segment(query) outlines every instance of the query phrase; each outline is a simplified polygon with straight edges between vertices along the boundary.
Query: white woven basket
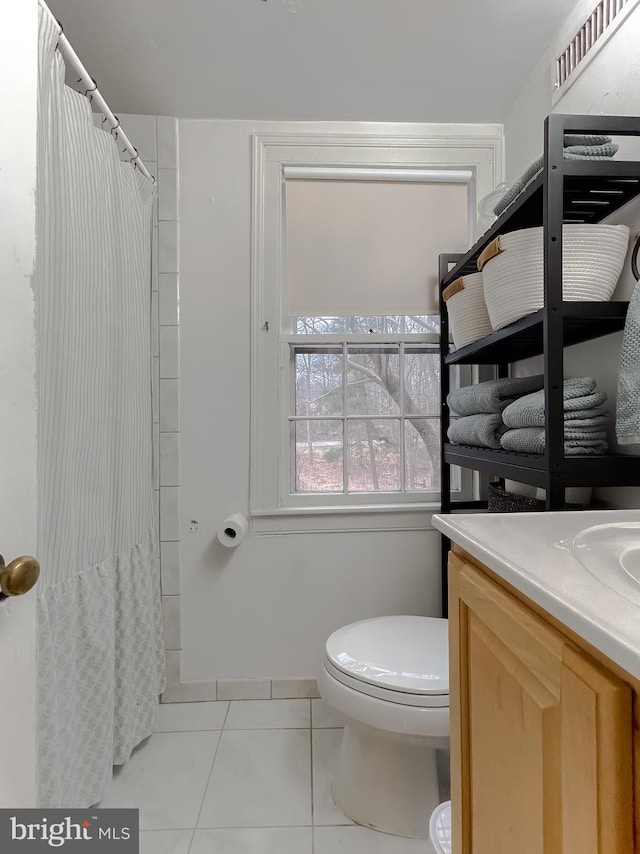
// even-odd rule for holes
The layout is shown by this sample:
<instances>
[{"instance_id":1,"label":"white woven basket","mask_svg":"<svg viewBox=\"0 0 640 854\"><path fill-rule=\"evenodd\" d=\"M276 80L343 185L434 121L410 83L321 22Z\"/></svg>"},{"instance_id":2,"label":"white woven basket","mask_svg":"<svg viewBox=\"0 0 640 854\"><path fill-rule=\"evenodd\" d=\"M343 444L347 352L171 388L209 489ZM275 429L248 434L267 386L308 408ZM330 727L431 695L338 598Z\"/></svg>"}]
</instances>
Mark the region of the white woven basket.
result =
<instances>
[{"instance_id":1,"label":"white woven basket","mask_svg":"<svg viewBox=\"0 0 640 854\"><path fill-rule=\"evenodd\" d=\"M497 330L541 308L544 304L543 283L543 227L515 231L498 237L488 245L478 259L478 268L482 270L485 301L493 329ZM629 239L629 228L623 225L581 224L563 225L563 300L568 301L606 301L610 299L622 270Z\"/></svg>"},{"instance_id":2,"label":"white woven basket","mask_svg":"<svg viewBox=\"0 0 640 854\"><path fill-rule=\"evenodd\" d=\"M456 348L460 348L481 338L493 331L485 302L482 272L458 278L443 291L443 299L446 303L449 319L450 329Z\"/></svg>"}]
</instances>

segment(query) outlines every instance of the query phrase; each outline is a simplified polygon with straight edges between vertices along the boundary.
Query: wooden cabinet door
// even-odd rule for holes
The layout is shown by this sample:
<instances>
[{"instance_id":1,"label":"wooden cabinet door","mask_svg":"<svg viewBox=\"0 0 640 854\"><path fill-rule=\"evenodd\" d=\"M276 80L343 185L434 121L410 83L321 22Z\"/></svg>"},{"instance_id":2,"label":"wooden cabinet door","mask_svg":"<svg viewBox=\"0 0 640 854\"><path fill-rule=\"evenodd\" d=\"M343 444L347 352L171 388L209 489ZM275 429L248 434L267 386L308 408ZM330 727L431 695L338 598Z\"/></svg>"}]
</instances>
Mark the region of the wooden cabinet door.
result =
<instances>
[{"instance_id":1,"label":"wooden cabinet door","mask_svg":"<svg viewBox=\"0 0 640 854\"><path fill-rule=\"evenodd\" d=\"M632 753L631 688L594 661L478 569L452 554L450 560L451 753L452 767L453 850L459 854L622 854L633 852Z\"/></svg>"}]
</instances>

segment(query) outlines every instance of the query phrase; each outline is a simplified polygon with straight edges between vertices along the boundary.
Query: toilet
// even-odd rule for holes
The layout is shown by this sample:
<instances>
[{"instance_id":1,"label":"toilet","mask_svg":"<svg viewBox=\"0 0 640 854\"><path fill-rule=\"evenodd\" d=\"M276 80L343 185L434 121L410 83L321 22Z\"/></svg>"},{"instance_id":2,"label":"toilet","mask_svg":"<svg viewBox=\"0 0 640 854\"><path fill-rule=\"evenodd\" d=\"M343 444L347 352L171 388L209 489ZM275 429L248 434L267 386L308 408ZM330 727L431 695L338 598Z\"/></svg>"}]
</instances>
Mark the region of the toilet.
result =
<instances>
[{"instance_id":1,"label":"toilet","mask_svg":"<svg viewBox=\"0 0 640 854\"><path fill-rule=\"evenodd\" d=\"M318 683L321 698L344 718L345 726L332 793L336 803L346 815L358 823L394 835L428 838L430 817L440 801L435 751L448 747L449 721L448 631L446 619L412 616L386 616L359 621L337 630L327 639L325 656Z\"/></svg>"}]
</instances>

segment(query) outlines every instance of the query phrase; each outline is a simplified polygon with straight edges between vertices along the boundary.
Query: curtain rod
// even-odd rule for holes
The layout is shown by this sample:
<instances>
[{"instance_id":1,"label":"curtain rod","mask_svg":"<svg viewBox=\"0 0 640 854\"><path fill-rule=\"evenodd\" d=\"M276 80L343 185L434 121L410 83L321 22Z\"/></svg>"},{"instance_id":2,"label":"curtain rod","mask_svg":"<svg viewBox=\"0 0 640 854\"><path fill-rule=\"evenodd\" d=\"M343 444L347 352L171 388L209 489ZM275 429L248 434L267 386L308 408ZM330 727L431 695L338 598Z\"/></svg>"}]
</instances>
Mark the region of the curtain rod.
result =
<instances>
[{"instance_id":1,"label":"curtain rod","mask_svg":"<svg viewBox=\"0 0 640 854\"><path fill-rule=\"evenodd\" d=\"M473 177L473 172L468 169L441 169L437 167L411 168L401 167L357 167L285 165L283 171L284 179L316 180L373 181L382 181L401 182L468 183Z\"/></svg>"},{"instance_id":2,"label":"curtain rod","mask_svg":"<svg viewBox=\"0 0 640 854\"><path fill-rule=\"evenodd\" d=\"M86 88L84 95L90 95L91 103L95 102L98 109L111 125L111 132L117 143L121 143L132 156L130 161L148 178L155 181L146 168L136 149L130 141L120 125L119 119L113 114L99 90L96 82L89 74L63 32L62 26L55 17L44 0L38 0L40 7L60 26L60 33L57 47L65 61L69 63L79 77L78 83L82 83Z\"/></svg>"}]
</instances>

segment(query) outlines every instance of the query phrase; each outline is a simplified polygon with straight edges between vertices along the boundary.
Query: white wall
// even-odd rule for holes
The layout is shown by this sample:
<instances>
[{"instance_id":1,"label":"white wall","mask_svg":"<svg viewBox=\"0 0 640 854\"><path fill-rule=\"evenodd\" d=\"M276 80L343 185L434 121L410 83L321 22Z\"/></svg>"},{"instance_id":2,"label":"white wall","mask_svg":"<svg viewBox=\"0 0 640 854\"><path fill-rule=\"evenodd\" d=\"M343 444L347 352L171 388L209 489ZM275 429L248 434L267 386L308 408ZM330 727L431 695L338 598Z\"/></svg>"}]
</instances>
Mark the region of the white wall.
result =
<instances>
[{"instance_id":1,"label":"white wall","mask_svg":"<svg viewBox=\"0 0 640 854\"><path fill-rule=\"evenodd\" d=\"M634 42L640 27L640 8L636 9L585 68L565 90L565 95L552 107L553 63L573 37L596 5L595 0L579 0L559 31L556 38L544 54L506 115L504 125L506 148L506 181L511 184L536 157L543 152L543 121L550 112L581 114L614 114L637 115L640 92L637 83L640 73L637 61L637 46Z\"/></svg>"},{"instance_id":2,"label":"white wall","mask_svg":"<svg viewBox=\"0 0 640 854\"><path fill-rule=\"evenodd\" d=\"M180 287L182 472L181 501L182 679L316 678L325 639L332 630L353 620L381 614L402 613L435 615L440 613L440 537L436 531L265 535L251 534L236 549L226 549L214 538L218 522L232 511L248 514L249 507L251 151L251 132L288 131L295 126L265 122L180 121L180 157L181 283ZM187 521L198 518L201 532L189 533ZM295 130L317 130L317 125L296 124Z\"/></svg>"},{"instance_id":3,"label":"white wall","mask_svg":"<svg viewBox=\"0 0 640 854\"><path fill-rule=\"evenodd\" d=\"M2 20L8 36L0 54L0 99L4 131L0 136L0 394L4 411L0 423L0 503L2 539L0 549L8 561L21 554L36 552L36 422L34 306L31 282L35 253L36 115L37 93L37 8L35 0L28 2L2 4ZM5 733L0 764L0 807L36 806L35 643L35 618L36 590L0 605L0 717Z\"/></svg>"},{"instance_id":4,"label":"white wall","mask_svg":"<svg viewBox=\"0 0 640 854\"><path fill-rule=\"evenodd\" d=\"M535 157L543 152L543 121L550 112L574 114L640 115L640 64L638 60L638 45L640 41L640 5L635 9L567 89L564 95L552 107L551 66L556 57L578 30L595 5L593 0L581 0L559 34L558 38L540 62L505 119L506 171L508 183L516 179ZM593 376L609 397L609 409L614 413L619 358L622 334L618 333L571 348L565 352L565 376ZM640 507L640 488L609 488L598 491L598 497L616 507ZM608 221L628 223L633 236L640 232L640 202L636 199ZM636 283L630 270L629 255L613 299L628 299ZM521 373L541 370L541 360L531 360L518 366ZM640 453L640 448L633 446L619 452ZM615 446L612 433L609 440Z\"/></svg>"}]
</instances>

